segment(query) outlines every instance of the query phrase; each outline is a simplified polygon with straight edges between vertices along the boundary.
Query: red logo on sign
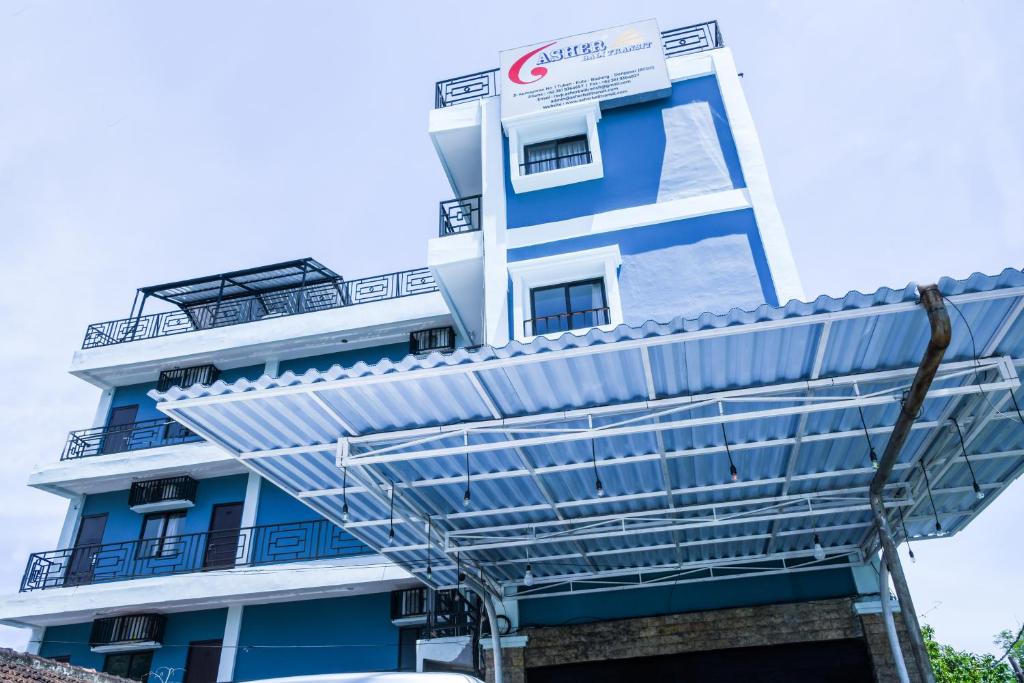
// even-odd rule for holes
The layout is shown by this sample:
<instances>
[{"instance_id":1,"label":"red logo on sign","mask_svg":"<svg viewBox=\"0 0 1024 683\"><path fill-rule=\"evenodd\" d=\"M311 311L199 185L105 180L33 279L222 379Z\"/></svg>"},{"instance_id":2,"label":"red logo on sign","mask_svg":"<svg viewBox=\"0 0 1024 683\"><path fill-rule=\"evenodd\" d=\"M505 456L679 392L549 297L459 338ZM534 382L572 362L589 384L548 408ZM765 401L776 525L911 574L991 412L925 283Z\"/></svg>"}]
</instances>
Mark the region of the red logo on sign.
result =
<instances>
[{"instance_id":1,"label":"red logo on sign","mask_svg":"<svg viewBox=\"0 0 1024 683\"><path fill-rule=\"evenodd\" d=\"M555 44L556 41L535 49L525 54L513 63L508 72L509 79L516 84L527 84L538 81L547 74L548 69L541 66L537 66L530 70L530 74L537 77L531 80L523 80L520 73L527 61L532 57L543 50Z\"/></svg>"}]
</instances>

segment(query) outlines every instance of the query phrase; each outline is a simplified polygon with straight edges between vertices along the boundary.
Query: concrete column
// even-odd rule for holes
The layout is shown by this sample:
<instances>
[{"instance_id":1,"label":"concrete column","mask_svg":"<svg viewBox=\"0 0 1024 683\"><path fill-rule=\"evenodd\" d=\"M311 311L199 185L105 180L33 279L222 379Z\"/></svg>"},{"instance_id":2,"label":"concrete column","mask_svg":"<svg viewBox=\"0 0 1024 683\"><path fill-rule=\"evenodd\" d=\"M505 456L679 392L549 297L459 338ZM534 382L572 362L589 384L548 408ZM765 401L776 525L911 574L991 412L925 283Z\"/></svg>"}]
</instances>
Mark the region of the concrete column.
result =
<instances>
[{"instance_id":1,"label":"concrete column","mask_svg":"<svg viewBox=\"0 0 1024 683\"><path fill-rule=\"evenodd\" d=\"M45 635L46 628L41 626L36 626L31 628L30 633L30 637L26 647L26 653L34 655L38 655L40 651Z\"/></svg>"},{"instance_id":2,"label":"concrete column","mask_svg":"<svg viewBox=\"0 0 1024 683\"><path fill-rule=\"evenodd\" d=\"M232 605L228 607L217 678L217 683L226 683L233 680L236 661L239 648L239 639L244 609L243 605Z\"/></svg>"},{"instance_id":3,"label":"concrete column","mask_svg":"<svg viewBox=\"0 0 1024 683\"><path fill-rule=\"evenodd\" d=\"M85 495L77 495L69 499L68 506L58 541L57 547L62 549L73 547L84 503Z\"/></svg>"},{"instance_id":4,"label":"concrete column","mask_svg":"<svg viewBox=\"0 0 1024 683\"><path fill-rule=\"evenodd\" d=\"M114 388L103 389L93 420L92 427L96 428L105 426L108 418L115 390Z\"/></svg>"},{"instance_id":5,"label":"concrete column","mask_svg":"<svg viewBox=\"0 0 1024 683\"><path fill-rule=\"evenodd\" d=\"M260 496L262 478L257 472L249 471L241 521L241 525L243 528L255 526L256 522Z\"/></svg>"}]
</instances>

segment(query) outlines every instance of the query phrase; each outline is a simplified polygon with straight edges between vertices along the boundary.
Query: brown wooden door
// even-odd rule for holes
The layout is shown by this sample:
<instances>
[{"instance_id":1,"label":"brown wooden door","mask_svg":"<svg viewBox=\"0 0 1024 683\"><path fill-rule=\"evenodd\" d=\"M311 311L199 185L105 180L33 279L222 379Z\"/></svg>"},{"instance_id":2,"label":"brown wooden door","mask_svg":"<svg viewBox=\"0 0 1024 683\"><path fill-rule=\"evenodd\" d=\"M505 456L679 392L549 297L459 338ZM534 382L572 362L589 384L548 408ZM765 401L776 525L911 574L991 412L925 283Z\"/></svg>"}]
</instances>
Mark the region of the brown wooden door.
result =
<instances>
[{"instance_id":1,"label":"brown wooden door","mask_svg":"<svg viewBox=\"0 0 1024 683\"><path fill-rule=\"evenodd\" d=\"M71 555L65 576L64 585L69 586L88 584L92 582L94 573L94 559L101 545L108 514L104 514L85 516L81 518L80 525L74 548Z\"/></svg>"},{"instance_id":2,"label":"brown wooden door","mask_svg":"<svg viewBox=\"0 0 1024 683\"><path fill-rule=\"evenodd\" d=\"M222 641L218 640L198 641L191 642L189 646L183 683L216 683L217 679L221 652Z\"/></svg>"},{"instance_id":3,"label":"brown wooden door","mask_svg":"<svg viewBox=\"0 0 1024 683\"><path fill-rule=\"evenodd\" d=\"M234 567L238 557L241 519L243 503L239 502L215 505L211 516L203 567L207 569L220 569Z\"/></svg>"},{"instance_id":4,"label":"brown wooden door","mask_svg":"<svg viewBox=\"0 0 1024 683\"><path fill-rule=\"evenodd\" d=\"M113 408L106 426L106 433L100 450L102 454L118 453L129 450L132 434L132 425L135 423L139 406L134 405Z\"/></svg>"}]
</instances>

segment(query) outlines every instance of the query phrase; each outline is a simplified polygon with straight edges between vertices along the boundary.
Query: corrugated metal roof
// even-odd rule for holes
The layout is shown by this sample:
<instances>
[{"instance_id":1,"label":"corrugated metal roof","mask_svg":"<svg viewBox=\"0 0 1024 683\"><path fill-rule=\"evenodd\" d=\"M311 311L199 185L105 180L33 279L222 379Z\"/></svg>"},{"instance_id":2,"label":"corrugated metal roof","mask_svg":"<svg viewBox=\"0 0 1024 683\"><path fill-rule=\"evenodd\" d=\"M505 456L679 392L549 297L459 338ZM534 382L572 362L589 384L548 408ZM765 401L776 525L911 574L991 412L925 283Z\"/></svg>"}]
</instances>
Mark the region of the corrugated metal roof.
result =
<instances>
[{"instance_id":1,"label":"corrugated metal roof","mask_svg":"<svg viewBox=\"0 0 1024 683\"><path fill-rule=\"evenodd\" d=\"M928 326L914 286L771 307L575 334L378 363L172 390L156 396L165 412L239 456L255 469L338 523L344 499L348 501L352 534L422 575L426 565L426 517L431 519L432 584L453 584L455 557L500 583L520 585L528 563L540 587L574 579L688 571L730 576L742 571L807 570L847 558L857 563L873 547L866 488L872 477L868 440L880 455L928 339ZM933 534L935 522L919 464L924 460L943 533L958 532L1024 469L1024 430L1009 401L1024 353L1024 273L1010 268L999 274L938 282L950 305L954 339L893 476L889 496L897 529L901 507L910 536ZM984 499L978 499L950 418L958 419ZM344 495L336 445L341 438L349 485ZM398 521L393 542L388 539L391 487ZM830 555L823 563L813 559L815 534ZM468 462L471 503L463 507ZM730 460L739 471L736 482L730 476Z\"/></svg>"}]
</instances>

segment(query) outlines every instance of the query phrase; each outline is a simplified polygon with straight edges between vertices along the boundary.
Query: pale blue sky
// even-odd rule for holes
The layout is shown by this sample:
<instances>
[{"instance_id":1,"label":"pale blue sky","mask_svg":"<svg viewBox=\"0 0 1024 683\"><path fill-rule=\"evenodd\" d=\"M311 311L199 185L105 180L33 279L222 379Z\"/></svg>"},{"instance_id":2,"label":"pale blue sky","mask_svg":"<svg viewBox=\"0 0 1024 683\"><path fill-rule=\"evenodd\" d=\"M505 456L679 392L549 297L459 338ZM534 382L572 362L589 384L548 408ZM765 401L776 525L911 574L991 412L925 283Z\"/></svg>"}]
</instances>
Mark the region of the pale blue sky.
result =
<instances>
[{"instance_id":1,"label":"pale blue sky","mask_svg":"<svg viewBox=\"0 0 1024 683\"><path fill-rule=\"evenodd\" d=\"M0 294L0 322L7 331L0 345L0 419L6 447L0 463L0 592L15 591L28 553L54 547L65 507L61 499L22 486L33 464L56 461L68 430L90 425L98 393L64 371L88 323L125 316L137 286L311 255L349 277L423 265L436 222L436 202L451 194L425 130L435 80L497 66L498 50L654 16L665 29L717 17L740 70L808 297L1024 266L1024 129L1021 125L1024 2L705 2L687 1L463 3L221 2L56 2L0 0L0 227L6 249ZM942 638L964 648L991 649L990 635L1024 620L1019 519L1024 518L1024 484L1018 482L969 529L955 539L916 544L919 562L908 570L915 600ZM0 643L23 644L23 636L4 630Z\"/></svg>"}]
</instances>

